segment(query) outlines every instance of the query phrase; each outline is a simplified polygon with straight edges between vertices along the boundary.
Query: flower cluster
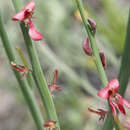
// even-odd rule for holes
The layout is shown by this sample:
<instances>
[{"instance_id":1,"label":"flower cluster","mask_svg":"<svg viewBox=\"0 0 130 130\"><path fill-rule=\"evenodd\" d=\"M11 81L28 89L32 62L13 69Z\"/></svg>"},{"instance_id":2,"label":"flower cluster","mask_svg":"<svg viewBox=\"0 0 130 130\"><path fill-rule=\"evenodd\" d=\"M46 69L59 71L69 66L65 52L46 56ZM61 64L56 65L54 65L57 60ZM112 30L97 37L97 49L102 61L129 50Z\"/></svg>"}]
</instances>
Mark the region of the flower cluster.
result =
<instances>
[{"instance_id":1,"label":"flower cluster","mask_svg":"<svg viewBox=\"0 0 130 130\"><path fill-rule=\"evenodd\" d=\"M35 5L34 1L30 1L24 8L25 9L23 9L19 12L15 14L12 18L13 21L23 21L27 27L28 24L29 28L29 36L30 36L32 40L39 41L37 40L42 40L42 36L43 37L41 33L36 31L36 30L33 23L32 24L32 19L33 17L32 16L34 12L35 6Z\"/></svg>"},{"instance_id":2,"label":"flower cluster","mask_svg":"<svg viewBox=\"0 0 130 130\"><path fill-rule=\"evenodd\" d=\"M119 87L119 83L118 79L113 79L108 83L107 87L98 92L98 96L102 98L103 99L108 99L110 106L112 110L114 119L116 119L117 111L116 113L116 108L122 113L125 115L126 113L123 105L125 105L129 110L130 108L130 103L121 96L118 92ZM87 36L83 42L83 49L86 54L90 56L92 56L92 51L89 45L89 40ZM90 27L92 33L95 34L96 32L96 24L94 20L93 22L93 20L89 18L88 20ZM105 69L106 66L106 60L105 56L103 52L99 52L99 55L101 59L102 64ZM104 119L103 117L105 117L103 111L100 111L102 109L98 109L99 111L95 111L89 108L89 111L92 112L101 116L100 119ZM103 116L102 115L103 112Z\"/></svg>"},{"instance_id":3,"label":"flower cluster","mask_svg":"<svg viewBox=\"0 0 130 130\"><path fill-rule=\"evenodd\" d=\"M116 120L117 116L117 112L116 109L118 109L122 114L126 115L126 113L125 109L123 105L125 105L129 110L130 108L130 103L121 96L118 92L119 87L119 83L118 79L115 78L115 79L110 80L107 86L98 92L97 94L100 98L105 99L109 101L109 104L111 108L113 115L114 120ZM104 120L105 116L108 115L108 112L102 109L98 109L98 111L96 111L90 108L88 108L89 111L100 116L99 121L102 120Z\"/></svg>"}]
</instances>

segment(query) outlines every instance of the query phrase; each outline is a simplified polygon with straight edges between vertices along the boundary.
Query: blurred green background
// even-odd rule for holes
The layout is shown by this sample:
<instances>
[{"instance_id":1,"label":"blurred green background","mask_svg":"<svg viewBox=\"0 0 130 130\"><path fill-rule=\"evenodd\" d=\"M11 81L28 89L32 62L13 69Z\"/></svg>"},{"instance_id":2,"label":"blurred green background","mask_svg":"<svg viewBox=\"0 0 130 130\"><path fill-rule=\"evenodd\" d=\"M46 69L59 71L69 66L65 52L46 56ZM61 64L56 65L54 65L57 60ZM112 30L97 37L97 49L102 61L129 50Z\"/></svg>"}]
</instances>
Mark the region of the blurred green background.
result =
<instances>
[{"instance_id":1,"label":"blurred green background","mask_svg":"<svg viewBox=\"0 0 130 130\"><path fill-rule=\"evenodd\" d=\"M42 32L43 36L44 36L43 41L37 42L36 41L36 45L41 64L48 83L53 77L53 73L55 69L59 69L59 75L57 83L62 87L62 91L55 93L54 101L61 125L61 130L90 130L101 129L103 122L98 122L98 117L88 112L88 106L95 108L103 108L107 109L106 104L97 98L96 93L101 87L101 83L92 57L86 56L82 48L82 43L85 37L87 36L82 22L77 19L76 14L77 8L74 0L35 0L36 6L33 22L34 22L38 31ZM129 0L84 0L84 5L88 13L88 16L96 21L97 25L97 30L96 37L98 45L100 51L104 51L105 55L107 59L107 65L106 72L109 80L117 76L120 65L120 61L122 54L127 24L129 5ZM35 125L29 112L18 85L14 76L10 68L4 49L0 40L0 111L0 130L36 130ZM10 41L14 47L15 52L15 45L19 46L24 53L25 56L28 60L28 55L27 55L22 34L19 27L18 22L14 22L10 19L15 13L11 0L0 0L0 10L1 10L5 26ZM44 108L41 104L40 97L35 86L35 90L37 100L42 110L44 116ZM17 63L21 65L22 63L16 51ZM128 87L126 94L126 98L127 97L129 89ZM23 1L24 6L27 1ZM125 117L121 117L122 119Z\"/></svg>"}]
</instances>

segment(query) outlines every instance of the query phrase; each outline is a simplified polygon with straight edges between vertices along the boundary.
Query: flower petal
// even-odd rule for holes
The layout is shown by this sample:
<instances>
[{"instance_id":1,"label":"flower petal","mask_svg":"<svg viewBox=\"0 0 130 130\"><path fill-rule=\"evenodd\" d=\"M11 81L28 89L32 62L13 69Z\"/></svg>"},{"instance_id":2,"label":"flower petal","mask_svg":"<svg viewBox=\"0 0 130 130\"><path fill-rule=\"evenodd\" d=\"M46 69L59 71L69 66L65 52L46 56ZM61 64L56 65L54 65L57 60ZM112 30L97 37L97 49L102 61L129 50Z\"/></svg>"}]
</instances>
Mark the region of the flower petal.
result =
<instances>
[{"instance_id":1,"label":"flower petal","mask_svg":"<svg viewBox=\"0 0 130 130\"><path fill-rule=\"evenodd\" d=\"M56 84L50 84L48 85L50 89L55 89L56 88Z\"/></svg>"},{"instance_id":2,"label":"flower petal","mask_svg":"<svg viewBox=\"0 0 130 130\"><path fill-rule=\"evenodd\" d=\"M109 103L111 107L114 119L115 121L117 113L115 107L112 102L110 97L109 99Z\"/></svg>"},{"instance_id":3,"label":"flower petal","mask_svg":"<svg viewBox=\"0 0 130 130\"><path fill-rule=\"evenodd\" d=\"M42 40L43 37L41 33L36 31L36 29L35 29L33 24L31 23L33 22L29 22L29 34L32 40L33 40L37 41Z\"/></svg>"},{"instance_id":4,"label":"flower petal","mask_svg":"<svg viewBox=\"0 0 130 130\"><path fill-rule=\"evenodd\" d=\"M109 92L109 88L107 87L105 88L104 88L97 93L97 95L103 99L107 99L109 97L109 93L107 92Z\"/></svg>"},{"instance_id":5,"label":"flower petal","mask_svg":"<svg viewBox=\"0 0 130 130\"><path fill-rule=\"evenodd\" d=\"M25 16L25 11L23 10L15 14L12 18L13 21L23 21Z\"/></svg>"},{"instance_id":6,"label":"flower petal","mask_svg":"<svg viewBox=\"0 0 130 130\"><path fill-rule=\"evenodd\" d=\"M125 108L124 110L123 104L119 103L118 105L117 103L117 107L119 111L125 115L126 115Z\"/></svg>"},{"instance_id":7,"label":"flower petal","mask_svg":"<svg viewBox=\"0 0 130 130\"><path fill-rule=\"evenodd\" d=\"M35 2L33 0L29 2L24 8L24 10L29 10L33 11L35 8Z\"/></svg>"},{"instance_id":8,"label":"flower petal","mask_svg":"<svg viewBox=\"0 0 130 130\"><path fill-rule=\"evenodd\" d=\"M118 79L115 78L115 79L110 80L108 84L109 89L114 89L115 92L117 92L119 87L119 83Z\"/></svg>"},{"instance_id":9,"label":"flower petal","mask_svg":"<svg viewBox=\"0 0 130 130\"><path fill-rule=\"evenodd\" d=\"M123 106L123 103L129 110L130 108L130 103L119 94L117 92L116 95L119 99L120 97L120 102Z\"/></svg>"}]
</instances>

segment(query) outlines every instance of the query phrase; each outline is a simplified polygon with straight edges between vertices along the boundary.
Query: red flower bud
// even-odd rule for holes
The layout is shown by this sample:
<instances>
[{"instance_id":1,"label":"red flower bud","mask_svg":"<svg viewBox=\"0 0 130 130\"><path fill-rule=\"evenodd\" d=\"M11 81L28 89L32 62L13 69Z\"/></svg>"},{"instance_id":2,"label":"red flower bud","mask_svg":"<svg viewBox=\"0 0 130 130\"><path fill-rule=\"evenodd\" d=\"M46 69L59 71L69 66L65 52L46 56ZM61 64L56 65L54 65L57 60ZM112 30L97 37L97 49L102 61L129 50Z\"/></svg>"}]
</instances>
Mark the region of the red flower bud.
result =
<instances>
[{"instance_id":1,"label":"red flower bud","mask_svg":"<svg viewBox=\"0 0 130 130\"><path fill-rule=\"evenodd\" d=\"M56 122L57 121L49 120L46 122L45 123L43 126L45 128L56 128Z\"/></svg>"},{"instance_id":2,"label":"red flower bud","mask_svg":"<svg viewBox=\"0 0 130 130\"><path fill-rule=\"evenodd\" d=\"M94 35L96 32L96 23L93 19L89 18L88 17L88 21L91 27L91 31L93 32Z\"/></svg>"},{"instance_id":3,"label":"red flower bud","mask_svg":"<svg viewBox=\"0 0 130 130\"><path fill-rule=\"evenodd\" d=\"M92 51L90 47L89 46L89 40L87 36L83 42L83 49L86 54L90 56L92 56Z\"/></svg>"},{"instance_id":4,"label":"red flower bud","mask_svg":"<svg viewBox=\"0 0 130 130\"><path fill-rule=\"evenodd\" d=\"M103 67L106 68L106 64L107 66L106 62L106 58L103 52L101 52L99 53Z\"/></svg>"}]
</instances>

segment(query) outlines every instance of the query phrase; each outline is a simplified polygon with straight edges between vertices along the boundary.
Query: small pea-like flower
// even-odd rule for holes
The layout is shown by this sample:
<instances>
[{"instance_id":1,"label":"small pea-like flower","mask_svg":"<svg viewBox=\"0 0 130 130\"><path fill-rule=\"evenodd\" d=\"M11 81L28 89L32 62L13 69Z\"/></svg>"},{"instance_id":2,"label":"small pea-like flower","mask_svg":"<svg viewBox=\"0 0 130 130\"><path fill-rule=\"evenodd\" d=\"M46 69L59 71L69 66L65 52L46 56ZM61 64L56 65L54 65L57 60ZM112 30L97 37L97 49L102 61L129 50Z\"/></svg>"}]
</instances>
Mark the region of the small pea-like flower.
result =
<instances>
[{"instance_id":1,"label":"small pea-like flower","mask_svg":"<svg viewBox=\"0 0 130 130\"><path fill-rule=\"evenodd\" d=\"M41 33L36 31L35 27L34 29L34 24L32 22L32 17L35 7L35 3L33 0L29 2L24 8L25 9L23 9L19 12L15 14L12 18L13 21L23 21L25 24L25 26L29 25L29 34L32 39L33 40L37 41L42 40L42 36L43 37Z\"/></svg>"},{"instance_id":2,"label":"small pea-like flower","mask_svg":"<svg viewBox=\"0 0 130 130\"><path fill-rule=\"evenodd\" d=\"M90 56L92 56L92 51L89 45L89 40L87 36L83 42L83 49L86 54Z\"/></svg>"},{"instance_id":3,"label":"small pea-like flower","mask_svg":"<svg viewBox=\"0 0 130 130\"><path fill-rule=\"evenodd\" d=\"M98 92L98 96L102 98L103 99L108 99L110 106L112 110L114 119L116 119L117 111L116 113L116 108L123 114L125 115L126 113L123 105L125 105L129 110L130 108L130 103L121 96L118 92L119 87L119 83L118 79L114 79L110 80L107 86Z\"/></svg>"},{"instance_id":4,"label":"small pea-like flower","mask_svg":"<svg viewBox=\"0 0 130 130\"><path fill-rule=\"evenodd\" d=\"M58 70L55 70L54 74L53 83L48 85L50 89L51 93L53 93L55 91L60 91L61 89L61 87L56 84L57 79L58 75Z\"/></svg>"},{"instance_id":5,"label":"small pea-like flower","mask_svg":"<svg viewBox=\"0 0 130 130\"><path fill-rule=\"evenodd\" d=\"M31 70L24 66L20 65L16 65L16 63L12 62L11 63L12 68L18 71L19 71L23 78L24 79L26 79L26 75L27 75L30 70L31 72Z\"/></svg>"},{"instance_id":6,"label":"small pea-like flower","mask_svg":"<svg viewBox=\"0 0 130 130\"><path fill-rule=\"evenodd\" d=\"M30 21L32 17L34 9L35 9L35 2L34 1L30 1L24 8L25 9L23 9L19 12L15 14L12 18L12 20L17 21L21 21L25 22L25 20L26 20Z\"/></svg>"},{"instance_id":7,"label":"small pea-like flower","mask_svg":"<svg viewBox=\"0 0 130 130\"><path fill-rule=\"evenodd\" d=\"M90 25L92 33L95 34L96 32L96 23L93 19L89 18L88 17L88 21Z\"/></svg>"},{"instance_id":8,"label":"small pea-like flower","mask_svg":"<svg viewBox=\"0 0 130 130\"><path fill-rule=\"evenodd\" d=\"M107 114L108 116L108 111L104 111L106 110L100 109L94 110L90 108L88 108L89 111L100 116L99 119L100 122L102 120L103 122L106 116Z\"/></svg>"},{"instance_id":9,"label":"small pea-like flower","mask_svg":"<svg viewBox=\"0 0 130 130\"><path fill-rule=\"evenodd\" d=\"M47 120L49 121L45 122L43 126L44 128L54 130L52 129L56 128L56 121L51 120Z\"/></svg>"},{"instance_id":10,"label":"small pea-like flower","mask_svg":"<svg viewBox=\"0 0 130 130\"><path fill-rule=\"evenodd\" d=\"M104 54L104 52L101 52L99 53L103 67L106 68L106 64L107 66L106 62L106 58Z\"/></svg>"}]
</instances>

